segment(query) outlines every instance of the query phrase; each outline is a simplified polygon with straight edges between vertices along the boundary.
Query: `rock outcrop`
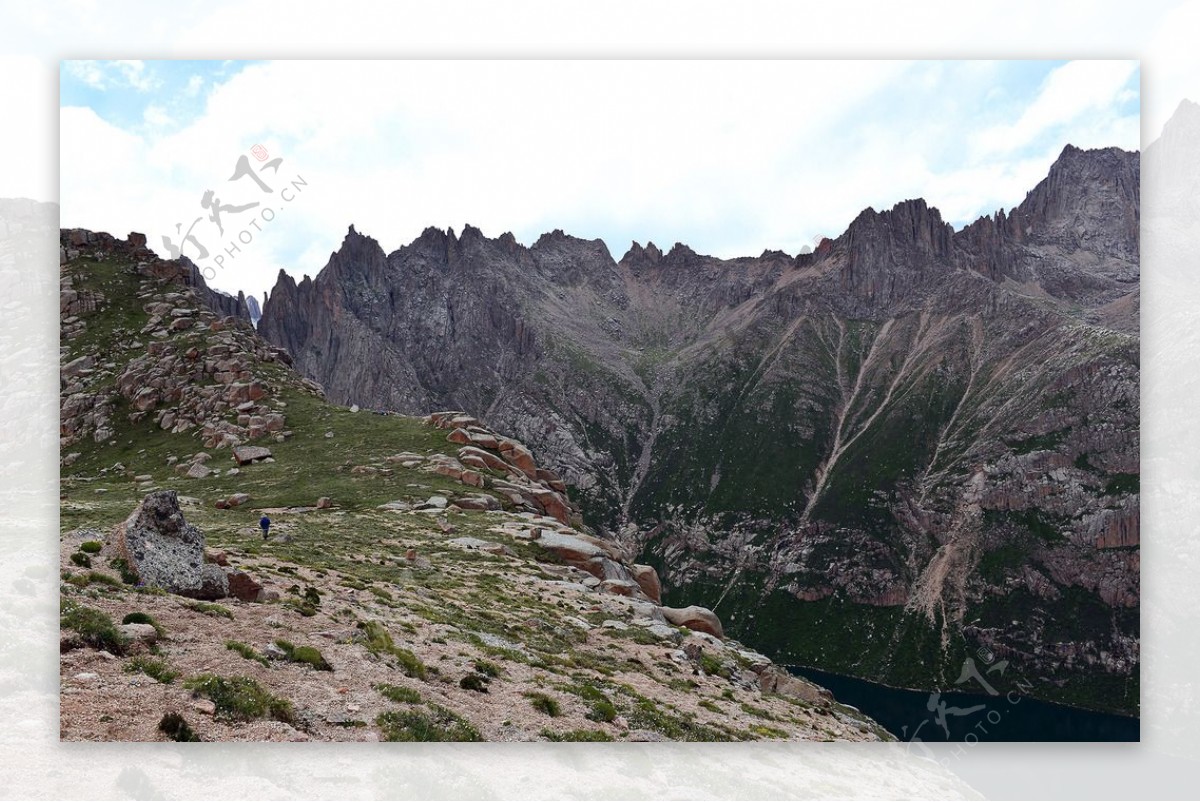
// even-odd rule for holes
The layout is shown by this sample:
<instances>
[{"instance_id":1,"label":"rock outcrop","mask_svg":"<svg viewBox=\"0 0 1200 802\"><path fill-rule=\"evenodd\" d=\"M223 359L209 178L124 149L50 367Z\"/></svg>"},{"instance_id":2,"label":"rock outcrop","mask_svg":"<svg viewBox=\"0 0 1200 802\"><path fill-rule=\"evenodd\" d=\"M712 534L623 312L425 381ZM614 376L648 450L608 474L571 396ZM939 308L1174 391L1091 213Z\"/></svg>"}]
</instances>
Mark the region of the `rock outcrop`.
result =
<instances>
[{"instance_id":1,"label":"rock outcrop","mask_svg":"<svg viewBox=\"0 0 1200 802\"><path fill-rule=\"evenodd\" d=\"M221 566L204 562L204 538L199 529L185 520L175 491L156 491L148 494L124 522L117 526L111 536L112 545L141 583L173 593L198 599L217 599L228 595L229 583Z\"/></svg>"},{"instance_id":2,"label":"rock outcrop","mask_svg":"<svg viewBox=\"0 0 1200 802\"><path fill-rule=\"evenodd\" d=\"M208 288L199 272L187 260L165 261L145 248L145 237L134 233L124 242L104 233L73 229L61 231L62 255L60 294L62 361L60 384L60 444L65 447L87 438L99 443L110 441L115 433L114 409L121 404L130 423L151 419L157 427L175 433L196 431L206 448L224 448L252 440L280 438L286 429L286 417L271 403L277 388L263 377L264 367L292 361L289 354L256 338L243 301ZM122 306L130 299L108 296L136 286L139 310L123 317L131 323L115 332L120 338L115 351L101 352L97 344L86 341L89 319L108 308ZM90 275L84 287L85 265L106 264L112 278Z\"/></svg>"}]
</instances>

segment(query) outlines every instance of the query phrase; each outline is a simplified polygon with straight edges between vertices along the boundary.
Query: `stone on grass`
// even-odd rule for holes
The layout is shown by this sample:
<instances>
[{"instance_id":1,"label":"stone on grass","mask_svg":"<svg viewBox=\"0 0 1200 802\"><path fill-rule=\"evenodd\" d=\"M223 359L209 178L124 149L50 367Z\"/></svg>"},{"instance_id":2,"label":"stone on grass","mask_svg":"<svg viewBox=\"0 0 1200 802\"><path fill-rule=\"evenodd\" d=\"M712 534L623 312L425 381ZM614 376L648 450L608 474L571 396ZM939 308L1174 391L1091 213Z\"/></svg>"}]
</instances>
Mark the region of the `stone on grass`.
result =
<instances>
[{"instance_id":1,"label":"stone on grass","mask_svg":"<svg viewBox=\"0 0 1200 802\"><path fill-rule=\"evenodd\" d=\"M230 595L244 602L258 602L263 591L263 586L247 573L239 570L227 570L226 573Z\"/></svg>"},{"instance_id":2,"label":"stone on grass","mask_svg":"<svg viewBox=\"0 0 1200 802\"><path fill-rule=\"evenodd\" d=\"M188 478L197 479L201 479L210 475L213 472L202 463L192 463L186 470L185 474Z\"/></svg>"},{"instance_id":3,"label":"stone on grass","mask_svg":"<svg viewBox=\"0 0 1200 802\"><path fill-rule=\"evenodd\" d=\"M156 643L159 634L151 624L131 623L119 625L116 630L125 638L130 641L139 641L148 645Z\"/></svg>"},{"instance_id":4,"label":"stone on grass","mask_svg":"<svg viewBox=\"0 0 1200 802\"><path fill-rule=\"evenodd\" d=\"M237 446L232 449L232 456L239 466L245 465L256 461L268 459L272 457L272 452L268 448L261 446Z\"/></svg>"},{"instance_id":5,"label":"stone on grass","mask_svg":"<svg viewBox=\"0 0 1200 802\"><path fill-rule=\"evenodd\" d=\"M112 539L117 554L124 559L142 583L193 598L220 598L228 591L223 571L219 566L204 563L204 538L199 529L185 520L175 491L156 491L148 494L126 520L115 528Z\"/></svg>"},{"instance_id":6,"label":"stone on grass","mask_svg":"<svg viewBox=\"0 0 1200 802\"><path fill-rule=\"evenodd\" d=\"M444 496L440 495L434 495L422 503L417 505L414 509L421 510L445 510L449 503L448 499Z\"/></svg>"}]
</instances>

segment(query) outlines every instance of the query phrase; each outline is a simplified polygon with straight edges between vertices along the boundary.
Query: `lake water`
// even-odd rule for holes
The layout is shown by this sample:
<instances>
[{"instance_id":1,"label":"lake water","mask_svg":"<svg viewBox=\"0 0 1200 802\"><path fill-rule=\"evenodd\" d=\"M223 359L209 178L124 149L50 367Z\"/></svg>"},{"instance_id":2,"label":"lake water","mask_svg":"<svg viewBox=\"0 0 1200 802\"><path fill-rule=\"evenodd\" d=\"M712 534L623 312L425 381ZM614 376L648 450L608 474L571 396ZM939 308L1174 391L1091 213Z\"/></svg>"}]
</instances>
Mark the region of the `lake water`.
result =
<instances>
[{"instance_id":1,"label":"lake water","mask_svg":"<svg viewBox=\"0 0 1200 802\"><path fill-rule=\"evenodd\" d=\"M1014 693L996 695L943 692L931 700L930 692L897 689L855 678L791 665L789 670L830 690L839 702L855 707L872 718L902 741L912 740L914 736L925 742L964 741L1059 741L1066 742L1139 741L1140 719L1088 711L1040 701Z\"/></svg>"}]
</instances>

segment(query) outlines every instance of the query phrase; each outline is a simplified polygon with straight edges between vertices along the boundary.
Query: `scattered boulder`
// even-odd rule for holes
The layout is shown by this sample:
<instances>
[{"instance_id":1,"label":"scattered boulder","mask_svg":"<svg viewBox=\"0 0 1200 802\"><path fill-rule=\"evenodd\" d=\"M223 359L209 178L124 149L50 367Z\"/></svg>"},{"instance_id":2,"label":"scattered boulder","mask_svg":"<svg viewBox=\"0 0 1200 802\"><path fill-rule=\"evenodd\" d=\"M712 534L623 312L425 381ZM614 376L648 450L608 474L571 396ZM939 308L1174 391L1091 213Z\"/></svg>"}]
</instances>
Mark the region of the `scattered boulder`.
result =
<instances>
[{"instance_id":1,"label":"scattered boulder","mask_svg":"<svg viewBox=\"0 0 1200 802\"><path fill-rule=\"evenodd\" d=\"M95 366L94 358L90 355L86 355L77 358L63 366L60 371L62 377L67 378L73 377L92 370Z\"/></svg>"},{"instance_id":2,"label":"scattered boulder","mask_svg":"<svg viewBox=\"0 0 1200 802\"><path fill-rule=\"evenodd\" d=\"M317 500L316 505L316 509L330 509L332 506L332 500L328 497L321 497Z\"/></svg>"},{"instance_id":3,"label":"scattered boulder","mask_svg":"<svg viewBox=\"0 0 1200 802\"><path fill-rule=\"evenodd\" d=\"M639 585L635 582L631 580L602 580L598 587L601 592L614 594L622 596L635 597L641 595L641 590Z\"/></svg>"},{"instance_id":4,"label":"scattered boulder","mask_svg":"<svg viewBox=\"0 0 1200 802\"><path fill-rule=\"evenodd\" d=\"M158 639L158 633L152 625L140 623L121 624L117 628L118 633L129 642L139 642L148 645L154 644Z\"/></svg>"},{"instance_id":5,"label":"scattered boulder","mask_svg":"<svg viewBox=\"0 0 1200 802\"><path fill-rule=\"evenodd\" d=\"M724 638L723 628L719 619L712 611L700 606L693 605L685 608L662 607L662 613L667 621L677 626L681 626L694 631L706 633L722 639Z\"/></svg>"},{"instance_id":6,"label":"scattered boulder","mask_svg":"<svg viewBox=\"0 0 1200 802\"><path fill-rule=\"evenodd\" d=\"M515 556L514 552L505 545L472 537L458 537L446 542L469 550L476 550L497 555Z\"/></svg>"},{"instance_id":7,"label":"scattered boulder","mask_svg":"<svg viewBox=\"0 0 1200 802\"><path fill-rule=\"evenodd\" d=\"M661 603L661 594L662 590L661 583L656 570L652 566L637 564L632 564L629 569L632 576L646 596L656 603Z\"/></svg>"},{"instance_id":8,"label":"scattered boulder","mask_svg":"<svg viewBox=\"0 0 1200 802\"><path fill-rule=\"evenodd\" d=\"M795 676L774 664L768 664L762 667L758 674L759 687L763 692L772 693L799 699L812 704L821 704L833 701L833 696L831 692L801 678Z\"/></svg>"},{"instance_id":9,"label":"scattered boulder","mask_svg":"<svg viewBox=\"0 0 1200 802\"><path fill-rule=\"evenodd\" d=\"M187 523L180 509L177 492L168 490L150 492L125 521L115 528L112 539L115 550L142 582L181 595L200 599L219 598L227 594L228 587L223 570L218 566L204 562L204 537L197 527Z\"/></svg>"},{"instance_id":10,"label":"scattered boulder","mask_svg":"<svg viewBox=\"0 0 1200 802\"><path fill-rule=\"evenodd\" d=\"M264 589L262 585L244 571L236 570L227 570L226 574L228 585L229 595L246 602L258 602Z\"/></svg>"},{"instance_id":11,"label":"scattered boulder","mask_svg":"<svg viewBox=\"0 0 1200 802\"><path fill-rule=\"evenodd\" d=\"M511 466L498 456L475 446L465 446L458 451L459 461L464 465L479 469L488 469L507 472L511 470Z\"/></svg>"},{"instance_id":12,"label":"scattered boulder","mask_svg":"<svg viewBox=\"0 0 1200 802\"><path fill-rule=\"evenodd\" d=\"M448 499L444 496L440 495L434 495L424 502L415 506L414 509L421 510L442 510L446 509L449 503Z\"/></svg>"},{"instance_id":13,"label":"scattered boulder","mask_svg":"<svg viewBox=\"0 0 1200 802\"><path fill-rule=\"evenodd\" d=\"M240 466L267 459L272 457L272 452L268 448L261 446L255 446L241 445L235 446L232 450L232 456L236 463Z\"/></svg>"},{"instance_id":14,"label":"scattered boulder","mask_svg":"<svg viewBox=\"0 0 1200 802\"><path fill-rule=\"evenodd\" d=\"M402 463L415 462L419 463L425 460L425 456L412 452L402 452L386 457L384 461L390 463Z\"/></svg>"},{"instance_id":15,"label":"scattered boulder","mask_svg":"<svg viewBox=\"0 0 1200 802\"><path fill-rule=\"evenodd\" d=\"M534 488L532 494L547 514L563 524L569 524L570 510L562 497L554 491L547 489Z\"/></svg>"},{"instance_id":16,"label":"scattered boulder","mask_svg":"<svg viewBox=\"0 0 1200 802\"><path fill-rule=\"evenodd\" d=\"M601 549L596 545L574 535L567 535L548 530L543 530L538 542L543 547L555 553L569 563L586 563L593 557L602 555Z\"/></svg>"},{"instance_id":17,"label":"scattered boulder","mask_svg":"<svg viewBox=\"0 0 1200 802\"><path fill-rule=\"evenodd\" d=\"M478 510L483 511L500 509L500 502L492 496L488 495L478 495L476 496L462 497L454 500L453 504L463 510Z\"/></svg>"},{"instance_id":18,"label":"scattered boulder","mask_svg":"<svg viewBox=\"0 0 1200 802\"><path fill-rule=\"evenodd\" d=\"M196 479L201 479L210 475L213 472L202 463L192 463L187 468L185 475L187 478Z\"/></svg>"},{"instance_id":19,"label":"scattered boulder","mask_svg":"<svg viewBox=\"0 0 1200 802\"><path fill-rule=\"evenodd\" d=\"M395 500L378 506L377 509L402 512L407 511L413 508L412 504L403 500Z\"/></svg>"},{"instance_id":20,"label":"scattered boulder","mask_svg":"<svg viewBox=\"0 0 1200 802\"><path fill-rule=\"evenodd\" d=\"M537 466L530 451L521 444L509 439L505 439L498 442L500 454L507 461L516 467L531 479L537 480Z\"/></svg>"}]
</instances>

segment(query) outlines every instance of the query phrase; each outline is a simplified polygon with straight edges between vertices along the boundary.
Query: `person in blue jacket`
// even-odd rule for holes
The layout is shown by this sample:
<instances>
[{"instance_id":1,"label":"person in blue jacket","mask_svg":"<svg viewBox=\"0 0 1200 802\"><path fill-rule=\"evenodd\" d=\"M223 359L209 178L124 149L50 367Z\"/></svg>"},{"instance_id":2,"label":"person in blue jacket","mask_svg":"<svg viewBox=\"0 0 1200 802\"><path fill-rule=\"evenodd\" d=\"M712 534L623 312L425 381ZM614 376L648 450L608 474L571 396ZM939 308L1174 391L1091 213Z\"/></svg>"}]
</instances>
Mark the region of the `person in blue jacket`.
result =
<instances>
[{"instance_id":1,"label":"person in blue jacket","mask_svg":"<svg viewBox=\"0 0 1200 802\"><path fill-rule=\"evenodd\" d=\"M263 539L266 540L269 534L269 530L271 523L270 519L264 514L260 519L259 524L263 533Z\"/></svg>"}]
</instances>

